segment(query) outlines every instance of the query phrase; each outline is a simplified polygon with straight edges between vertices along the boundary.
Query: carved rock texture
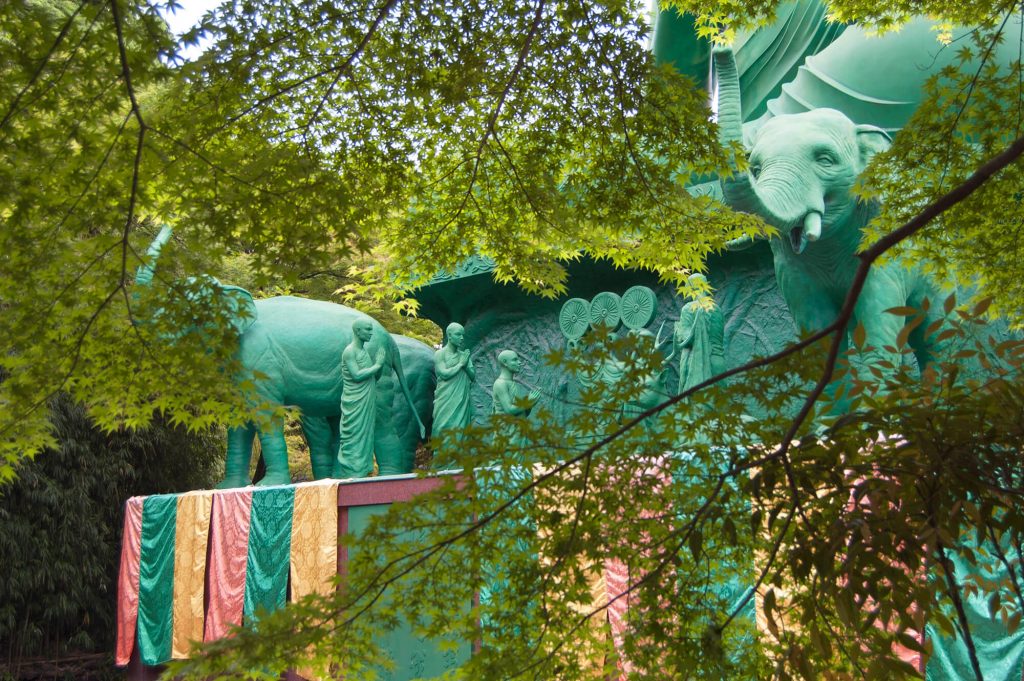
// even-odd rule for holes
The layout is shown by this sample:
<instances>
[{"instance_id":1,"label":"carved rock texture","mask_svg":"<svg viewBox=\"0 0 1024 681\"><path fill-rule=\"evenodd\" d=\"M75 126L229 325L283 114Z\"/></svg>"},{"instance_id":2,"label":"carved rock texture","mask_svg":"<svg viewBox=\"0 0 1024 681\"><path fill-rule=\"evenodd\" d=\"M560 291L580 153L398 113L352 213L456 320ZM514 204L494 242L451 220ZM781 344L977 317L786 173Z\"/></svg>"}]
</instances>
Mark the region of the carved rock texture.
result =
<instances>
[{"instance_id":1,"label":"carved rock texture","mask_svg":"<svg viewBox=\"0 0 1024 681\"><path fill-rule=\"evenodd\" d=\"M647 327L655 334L664 322L663 338L669 338L685 298L677 294L673 286L660 285L652 274L617 270L606 263L587 261L570 265L569 293L554 302L527 295L513 286L493 283L488 273L437 283L418 292L422 314L442 327L452 322L462 323L466 330L466 345L472 352L478 375L472 389L476 422L485 423L492 410L491 386L498 375L497 353L506 348L518 352L523 367L516 380L544 392L537 405L567 419L578 400L579 388L574 378L560 368L547 364L544 358L549 352L566 348L558 322L562 304L572 296L591 301L599 292L608 291L620 295L636 284L650 287L657 294L657 310ZM730 369L753 358L777 351L796 338L795 326L776 285L771 254L763 243L745 252L728 254L710 259L708 276L717 303L725 316L726 366ZM677 365L671 367L665 384L677 385ZM406 366L407 374L419 374Z\"/></svg>"}]
</instances>

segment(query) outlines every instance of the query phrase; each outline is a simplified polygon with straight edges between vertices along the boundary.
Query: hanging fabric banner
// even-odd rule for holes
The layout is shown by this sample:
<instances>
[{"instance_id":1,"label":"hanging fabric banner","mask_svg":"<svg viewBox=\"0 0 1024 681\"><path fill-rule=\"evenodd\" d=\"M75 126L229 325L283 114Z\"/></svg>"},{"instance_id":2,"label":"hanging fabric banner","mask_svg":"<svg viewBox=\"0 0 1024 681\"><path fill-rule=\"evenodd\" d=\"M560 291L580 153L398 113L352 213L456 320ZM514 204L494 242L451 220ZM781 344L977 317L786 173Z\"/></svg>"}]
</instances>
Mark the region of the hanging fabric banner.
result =
<instances>
[{"instance_id":1,"label":"hanging fabric banner","mask_svg":"<svg viewBox=\"0 0 1024 681\"><path fill-rule=\"evenodd\" d=\"M143 505L138 612L138 647L141 660L145 665L158 665L170 659L171 648L173 579L177 501L177 495L156 495L145 498Z\"/></svg>"},{"instance_id":2,"label":"hanging fabric banner","mask_svg":"<svg viewBox=\"0 0 1024 681\"><path fill-rule=\"evenodd\" d=\"M963 586L974 581L990 584L1010 585L1012 578L1006 567L1019 569L1014 546L1007 534L1002 550L1007 559L1006 565L994 557L999 547L989 542L979 544L966 532L957 550L947 550L947 556L952 564L954 576L961 588L962 604L980 668L986 681L1020 681L1024 672L1024 628L1019 627L1011 634L1001 611L994 614L989 610L989 598L978 592L965 593ZM957 681L975 676L967 647L962 634L958 632L955 637L943 633L930 623L925 630L932 644L932 654L927 662L925 678L929 681ZM961 552L967 549L982 557L985 566L972 565ZM957 616L950 607L946 613L951 621L958 622Z\"/></svg>"},{"instance_id":3,"label":"hanging fabric banner","mask_svg":"<svg viewBox=\"0 0 1024 681\"><path fill-rule=\"evenodd\" d=\"M257 621L259 610L271 612L285 605L289 575L291 535L295 487L258 488L252 493L251 520L245 581L244 618L249 623Z\"/></svg>"},{"instance_id":4,"label":"hanging fabric banner","mask_svg":"<svg viewBox=\"0 0 1024 681\"><path fill-rule=\"evenodd\" d=\"M125 503L125 515L118 583L117 620L117 638L115 664L121 667L128 664L134 647L138 613L143 503L143 497L132 497Z\"/></svg>"},{"instance_id":5,"label":"hanging fabric banner","mask_svg":"<svg viewBox=\"0 0 1024 681\"><path fill-rule=\"evenodd\" d=\"M203 640L210 641L225 637L232 626L240 626L242 622L250 525L252 493L251 489L241 489L215 493L212 507L207 586L209 601Z\"/></svg>"},{"instance_id":6,"label":"hanging fabric banner","mask_svg":"<svg viewBox=\"0 0 1024 681\"><path fill-rule=\"evenodd\" d=\"M175 541L173 596L172 659L183 659L189 657L193 644L203 641L205 585L207 550L213 494L212 490L183 494L178 499Z\"/></svg>"},{"instance_id":7,"label":"hanging fabric banner","mask_svg":"<svg viewBox=\"0 0 1024 681\"><path fill-rule=\"evenodd\" d=\"M290 558L291 586L290 601L295 602L307 595L314 593L326 595L333 591L333 580L337 573L338 547L338 482L301 483L295 486L294 509L291 534L291 553Z\"/></svg>"}]
</instances>

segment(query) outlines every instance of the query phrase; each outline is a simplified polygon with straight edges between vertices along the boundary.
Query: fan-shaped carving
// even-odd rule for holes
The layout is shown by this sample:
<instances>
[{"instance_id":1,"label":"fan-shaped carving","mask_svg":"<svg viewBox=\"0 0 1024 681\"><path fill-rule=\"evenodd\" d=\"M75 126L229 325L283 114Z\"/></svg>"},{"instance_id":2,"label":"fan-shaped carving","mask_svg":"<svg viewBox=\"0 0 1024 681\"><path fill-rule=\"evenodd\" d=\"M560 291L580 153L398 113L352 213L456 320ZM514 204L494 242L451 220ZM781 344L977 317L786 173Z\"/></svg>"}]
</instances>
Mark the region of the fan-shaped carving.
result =
<instances>
[{"instance_id":1,"label":"fan-shaped carving","mask_svg":"<svg viewBox=\"0 0 1024 681\"><path fill-rule=\"evenodd\" d=\"M633 286L623 294L620 305L622 321L629 329L637 330L646 326L653 318L656 307L656 298L654 292L646 286Z\"/></svg>"},{"instance_id":2,"label":"fan-shaped carving","mask_svg":"<svg viewBox=\"0 0 1024 681\"><path fill-rule=\"evenodd\" d=\"M591 302L590 309L590 320L593 325L603 324L612 329L618 326L621 316L620 300L618 295L610 292L603 292L596 295Z\"/></svg>"},{"instance_id":3,"label":"fan-shaped carving","mask_svg":"<svg viewBox=\"0 0 1024 681\"><path fill-rule=\"evenodd\" d=\"M575 340L581 338L588 328L590 320L590 305L586 300L578 298L572 298L563 305L559 317L559 323L562 334L568 340Z\"/></svg>"}]
</instances>

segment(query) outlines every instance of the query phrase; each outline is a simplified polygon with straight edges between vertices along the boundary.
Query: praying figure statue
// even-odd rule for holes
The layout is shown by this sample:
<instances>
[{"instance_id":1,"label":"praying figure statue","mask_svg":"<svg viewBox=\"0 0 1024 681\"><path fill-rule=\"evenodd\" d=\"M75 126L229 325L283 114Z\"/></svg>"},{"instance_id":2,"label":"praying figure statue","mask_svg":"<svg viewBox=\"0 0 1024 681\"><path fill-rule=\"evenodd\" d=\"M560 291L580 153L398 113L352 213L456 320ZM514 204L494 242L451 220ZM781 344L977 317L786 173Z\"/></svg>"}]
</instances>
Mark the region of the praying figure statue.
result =
<instances>
[{"instance_id":1,"label":"praying figure statue","mask_svg":"<svg viewBox=\"0 0 1024 681\"><path fill-rule=\"evenodd\" d=\"M432 434L436 437L447 430L464 428L472 423L473 413L471 398L472 383L475 378L476 371L468 349L464 349L464 327L457 323L450 323L446 330L446 344L435 353L434 359L436 383L433 405L433 419Z\"/></svg>"},{"instance_id":2,"label":"praying figure statue","mask_svg":"<svg viewBox=\"0 0 1024 681\"><path fill-rule=\"evenodd\" d=\"M358 319L352 324L353 338L342 354L342 369L343 387L341 401L341 427L339 452L335 463L333 478L357 478L370 476L373 469L373 460L376 381L384 365L385 359L385 349L379 349L372 360L364 345L372 338L373 328L369 319Z\"/></svg>"},{"instance_id":3,"label":"praying figure statue","mask_svg":"<svg viewBox=\"0 0 1024 681\"><path fill-rule=\"evenodd\" d=\"M492 391L493 403L493 413L527 417L541 394L536 388L527 394L522 386L515 381L515 375L522 369L518 354L511 350L502 350L498 356L498 361L501 368L498 378L494 382Z\"/></svg>"},{"instance_id":4,"label":"praying figure statue","mask_svg":"<svg viewBox=\"0 0 1024 681\"><path fill-rule=\"evenodd\" d=\"M724 345L724 318L722 312L716 305L712 296L704 293L693 295L691 300L682 307L679 321L675 324L673 340L674 352L679 358L679 381L677 394L688 390L725 370ZM700 274L694 274L689 277L690 284L706 283L706 278Z\"/></svg>"}]
</instances>

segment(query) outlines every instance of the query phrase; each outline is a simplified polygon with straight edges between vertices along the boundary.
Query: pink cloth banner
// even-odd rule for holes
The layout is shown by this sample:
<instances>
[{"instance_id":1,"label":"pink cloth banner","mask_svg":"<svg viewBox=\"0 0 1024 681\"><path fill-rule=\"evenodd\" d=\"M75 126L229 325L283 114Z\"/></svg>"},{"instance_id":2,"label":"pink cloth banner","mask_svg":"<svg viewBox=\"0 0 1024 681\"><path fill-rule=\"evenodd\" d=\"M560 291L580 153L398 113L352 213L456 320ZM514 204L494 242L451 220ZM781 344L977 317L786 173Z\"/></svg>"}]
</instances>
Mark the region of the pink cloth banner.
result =
<instances>
[{"instance_id":1,"label":"pink cloth banner","mask_svg":"<svg viewBox=\"0 0 1024 681\"><path fill-rule=\"evenodd\" d=\"M119 666L128 665L135 644L138 610L140 574L143 497L132 497L126 503L118 583L117 620L117 640L115 658L115 664Z\"/></svg>"},{"instance_id":2,"label":"pink cloth banner","mask_svg":"<svg viewBox=\"0 0 1024 681\"><path fill-rule=\"evenodd\" d=\"M604 581L606 592L604 601L607 605L606 614L612 637L613 644L618 655L617 664L619 675L608 678L624 680L634 669L625 655L624 643L628 628L627 620L630 604L630 591L644 575L634 574L629 565L622 561L614 558L607 558L604 564ZM658 488L669 487L672 483L671 467L672 457L663 455L653 458L637 480L624 481L624 485L636 484L649 485L653 482ZM641 513L641 518L649 518L654 515L649 509ZM608 541L615 541L610 536Z\"/></svg>"},{"instance_id":3,"label":"pink cloth banner","mask_svg":"<svg viewBox=\"0 0 1024 681\"><path fill-rule=\"evenodd\" d=\"M210 641L225 637L233 626L241 625L242 621L246 574L252 493L249 488L215 493L211 516L211 532L209 546L209 559L207 575L209 600L205 624L204 641Z\"/></svg>"}]
</instances>

